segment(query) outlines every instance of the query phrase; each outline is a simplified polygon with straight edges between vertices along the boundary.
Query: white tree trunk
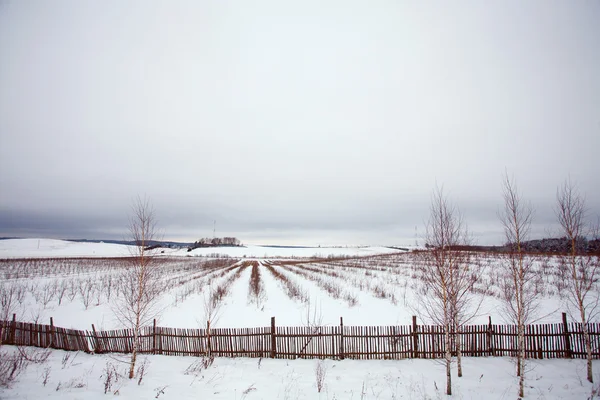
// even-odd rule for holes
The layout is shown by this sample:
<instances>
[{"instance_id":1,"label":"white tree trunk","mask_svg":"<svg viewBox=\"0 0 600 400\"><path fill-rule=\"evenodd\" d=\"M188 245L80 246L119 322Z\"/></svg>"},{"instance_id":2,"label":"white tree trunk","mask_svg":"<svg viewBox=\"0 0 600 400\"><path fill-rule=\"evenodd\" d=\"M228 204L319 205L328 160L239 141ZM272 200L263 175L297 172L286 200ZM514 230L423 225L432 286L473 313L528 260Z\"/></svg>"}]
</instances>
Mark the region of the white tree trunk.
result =
<instances>
[{"instance_id":1,"label":"white tree trunk","mask_svg":"<svg viewBox=\"0 0 600 400\"><path fill-rule=\"evenodd\" d=\"M591 383L593 383L592 356L592 351L591 340L589 332L589 328L587 323L584 323L583 326L584 339L585 343L587 359L587 380Z\"/></svg>"},{"instance_id":2,"label":"white tree trunk","mask_svg":"<svg viewBox=\"0 0 600 400\"><path fill-rule=\"evenodd\" d=\"M451 344L449 327L447 324L445 327L445 350L446 372L447 383L446 388L446 395L452 395L451 376Z\"/></svg>"},{"instance_id":3,"label":"white tree trunk","mask_svg":"<svg viewBox=\"0 0 600 400\"><path fill-rule=\"evenodd\" d=\"M462 350L461 335L460 328L456 327L455 338L456 345L457 367L457 371L458 377L462 377Z\"/></svg>"},{"instance_id":4,"label":"white tree trunk","mask_svg":"<svg viewBox=\"0 0 600 400\"><path fill-rule=\"evenodd\" d=\"M517 359L519 379L519 397L524 397L524 379L525 375L524 370L525 346L524 335L524 328L523 324L519 324L518 329L518 355Z\"/></svg>"},{"instance_id":5,"label":"white tree trunk","mask_svg":"<svg viewBox=\"0 0 600 400\"><path fill-rule=\"evenodd\" d=\"M135 365L137 357L138 347L138 340L139 336L138 333L138 329L134 330L133 345L129 371L129 379L133 379L135 374Z\"/></svg>"}]
</instances>

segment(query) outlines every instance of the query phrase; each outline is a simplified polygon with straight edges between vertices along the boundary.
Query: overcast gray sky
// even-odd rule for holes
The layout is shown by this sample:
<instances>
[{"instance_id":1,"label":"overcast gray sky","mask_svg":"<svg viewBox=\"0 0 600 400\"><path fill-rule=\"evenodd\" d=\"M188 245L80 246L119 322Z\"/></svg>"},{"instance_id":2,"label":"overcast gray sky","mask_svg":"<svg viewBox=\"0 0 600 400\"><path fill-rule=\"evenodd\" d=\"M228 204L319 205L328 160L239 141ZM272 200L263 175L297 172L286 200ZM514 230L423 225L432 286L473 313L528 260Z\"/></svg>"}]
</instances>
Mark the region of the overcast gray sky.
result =
<instances>
[{"instance_id":1,"label":"overcast gray sky","mask_svg":"<svg viewBox=\"0 0 600 400\"><path fill-rule=\"evenodd\" d=\"M153 202L166 239L189 240L212 235L213 220L217 220L217 235L233 235L248 243L349 244L412 244L423 233L431 192L437 181L463 212L477 242L502 243L501 227L495 214L501 203L501 179L505 170L514 175L523 194L536 208L534 235L544 236L553 230L555 189L568 175L580 185L592 214L600 213L600 1L537 1L449 2L321 0L285 1L0 1L0 236L121 238L126 230L128 212L134 196L147 194Z\"/></svg>"}]
</instances>

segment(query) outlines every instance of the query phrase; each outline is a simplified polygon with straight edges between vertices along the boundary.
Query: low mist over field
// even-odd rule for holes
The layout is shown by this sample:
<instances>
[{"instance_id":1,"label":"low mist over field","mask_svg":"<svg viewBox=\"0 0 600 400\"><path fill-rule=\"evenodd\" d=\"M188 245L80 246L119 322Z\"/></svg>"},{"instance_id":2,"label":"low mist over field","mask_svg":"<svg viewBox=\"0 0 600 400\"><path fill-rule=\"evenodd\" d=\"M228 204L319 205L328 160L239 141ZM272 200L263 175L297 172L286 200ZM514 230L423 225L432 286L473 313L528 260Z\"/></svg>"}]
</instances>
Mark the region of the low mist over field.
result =
<instances>
[{"instance_id":1,"label":"low mist over field","mask_svg":"<svg viewBox=\"0 0 600 400\"><path fill-rule=\"evenodd\" d=\"M584 193L593 216L600 208L599 161L596 153L600 145L600 53L599 2L549 1L435 4L308 0L294 5L276 1L190 2L32 2L0 1L0 211L0 236L105 239L123 239L132 198L145 194L152 198L165 239L188 241L211 235L215 219L218 236L235 236L248 243L409 245L422 235L432 189L441 184L462 211L478 244L498 244L504 242L496 214L501 202L501 179L504 172L515 176L526 199L531 200L536 210L531 236L550 236L556 229L553 207L557 186L570 175Z\"/></svg>"}]
</instances>

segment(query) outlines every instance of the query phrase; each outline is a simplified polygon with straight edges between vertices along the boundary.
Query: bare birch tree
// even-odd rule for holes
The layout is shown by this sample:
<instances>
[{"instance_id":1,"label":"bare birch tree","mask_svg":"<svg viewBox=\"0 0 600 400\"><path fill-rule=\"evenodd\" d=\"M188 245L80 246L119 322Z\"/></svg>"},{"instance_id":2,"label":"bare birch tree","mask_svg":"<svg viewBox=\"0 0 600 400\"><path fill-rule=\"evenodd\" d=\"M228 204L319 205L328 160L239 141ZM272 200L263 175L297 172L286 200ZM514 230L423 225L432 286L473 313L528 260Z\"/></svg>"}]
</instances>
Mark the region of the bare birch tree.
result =
<instances>
[{"instance_id":1,"label":"bare birch tree","mask_svg":"<svg viewBox=\"0 0 600 400\"><path fill-rule=\"evenodd\" d=\"M586 253L584 247L588 235L597 235L597 227L589 226L586 221L586 211L585 201L569 178L557 191L557 200L556 213L562 234L567 239L569 247L568 253L559 257L559 263L560 279L566 290L567 306L572 315L578 314L582 327L587 358L587 380L593 384L592 363L592 346L588 323L598 315L598 305L600 300L597 286L600 270L600 265L596 256Z\"/></svg>"},{"instance_id":2,"label":"bare birch tree","mask_svg":"<svg viewBox=\"0 0 600 400\"><path fill-rule=\"evenodd\" d=\"M132 353L130 362L129 375L130 380L134 377L135 365L141 342L140 337L142 329L161 313L159 302L164 286L160 275L159 266L155 261L156 250L149 249L153 240L159 239L156 227L157 222L154 210L148 198L142 198L138 196L132 206L132 213L129 219L129 234L134 244L131 249L131 261L119 279L118 298L113 309L120 322L124 324L133 331Z\"/></svg>"},{"instance_id":3,"label":"bare birch tree","mask_svg":"<svg viewBox=\"0 0 600 400\"><path fill-rule=\"evenodd\" d=\"M442 189L436 188L432 196L432 203L430 207L430 215L426 229L426 241L428 249L424 254L425 258L424 290L427 294L422 299L420 305L426 315L434 323L443 327L444 337L446 373L447 378L446 395L452 395L451 372L452 352L456 350L458 369L458 377L462 376L461 349L460 332L465 323L476 314L481 302L474 302L473 286L480 275L471 270L469 263L470 255L460 247L468 244L468 235L465 223L459 210L447 200Z\"/></svg>"},{"instance_id":4,"label":"bare birch tree","mask_svg":"<svg viewBox=\"0 0 600 400\"><path fill-rule=\"evenodd\" d=\"M503 191L504 209L498 214L503 226L505 237L509 250L503 265L504 269L504 280L501 284L505 315L517 326L517 362L516 371L519 378L519 397L524 397L524 388L525 372L524 368L525 348L525 325L531 322L536 309L537 303L535 297L535 271L532 259L525 254L523 244L529 235L533 214L533 208L529 203L525 203L519 193L515 182L506 173L503 182Z\"/></svg>"}]
</instances>

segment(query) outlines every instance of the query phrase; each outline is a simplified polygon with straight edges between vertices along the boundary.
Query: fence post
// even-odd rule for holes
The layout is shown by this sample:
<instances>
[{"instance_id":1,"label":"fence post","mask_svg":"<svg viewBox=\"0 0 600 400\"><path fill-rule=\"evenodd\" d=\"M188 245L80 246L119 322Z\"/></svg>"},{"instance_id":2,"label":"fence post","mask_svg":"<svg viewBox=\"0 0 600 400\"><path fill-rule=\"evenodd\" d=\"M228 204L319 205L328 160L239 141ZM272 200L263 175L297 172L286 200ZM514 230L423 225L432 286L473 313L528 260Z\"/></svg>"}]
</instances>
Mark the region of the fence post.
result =
<instances>
[{"instance_id":1,"label":"fence post","mask_svg":"<svg viewBox=\"0 0 600 400\"><path fill-rule=\"evenodd\" d=\"M493 346L493 333L494 335L493 329L491 316L489 316L489 320L487 334L487 339L488 355L495 356L496 356L495 348Z\"/></svg>"},{"instance_id":2,"label":"fence post","mask_svg":"<svg viewBox=\"0 0 600 400\"><path fill-rule=\"evenodd\" d=\"M412 358L417 358L419 357L418 344L418 331L417 318L416 316L412 316L412 331L413 341L412 339L413 345Z\"/></svg>"},{"instance_id":3,"label":"fence post","mask_svg":"<svg viewBox=\"0 0 600 400\"><path fill-rule=\"evenodd\" d=\"M97 335L94 324L92 324L92 329L94 341L94 352L99 354L102 353L102 348L101 350L100 342Z\"/></svg>"},{"instance_id":4,"label":"fence post","mask_svg":"<svg viewBox=\"0 0 600 400\"><path fill-rule=\"evenodd\" d=\"M339 349L340 354L339 356L340 360L344 360L345 356L344 355L344 332L343 317L340 317L340 351Z\"/></svg>"},{"instance_id":5,"label":"fence post","mask_svg":"<svg viewBox=\"0 0 600 400\"><path fill-rule=\"evenodd\" d=\"M567 317L566 313L564 312L562 313L563 329L565 341L565 357L568 358L572 358L572 352L570 336L568 328Z\"/></svg>"},{"instance_id":6,"label":"fence post","mask_svg":"<svg viewBox=\"0 0 600 400\"><path fill-rule=\"evenodd\" d=\"M156 354L156 319L154 319L153 322L153 347L152 354Z\"/></svg>"},{"instance_id":7,"label":"fence post","mask_svg":"<svg viewBox=\"0 0 600 400\"><path fill-rule=\"evenodd\" d=\"M270 358L275 358L276 356L276 334L275 317L271 317L271 347Z\"/></svg>"},{"instance_id":8,"label":"fence post","mask_svg":"<svg viewBox=\"0 0 600 400\"><path fill-rule=\"evenodd\" d=\"M51 348L54 348L54 330L53 317L50 317L50 323L49 342L48 346Z\"/></svg>"},{"instance_id":9,"label":"fence post","mask_svg":"<svg viewBox=\"0 0 600 400\"><path fill-rule=\"evenodd\" d=\"M212 353L210 335L210 320L208 320L207 323L206 335L207 341L207 355L210 359Z\"/></svg>"},{"instance_id":10,"label":"fence post","mask_svg":"<svg viewBox=\"0 0 600 400\"><path fill-rule=\"evenodd\" d=\"M16 345L16 315L17 314L13 313L13 319L12 317L10 336L8 345L9 344Z\"/></svg>"}]
</instances>

